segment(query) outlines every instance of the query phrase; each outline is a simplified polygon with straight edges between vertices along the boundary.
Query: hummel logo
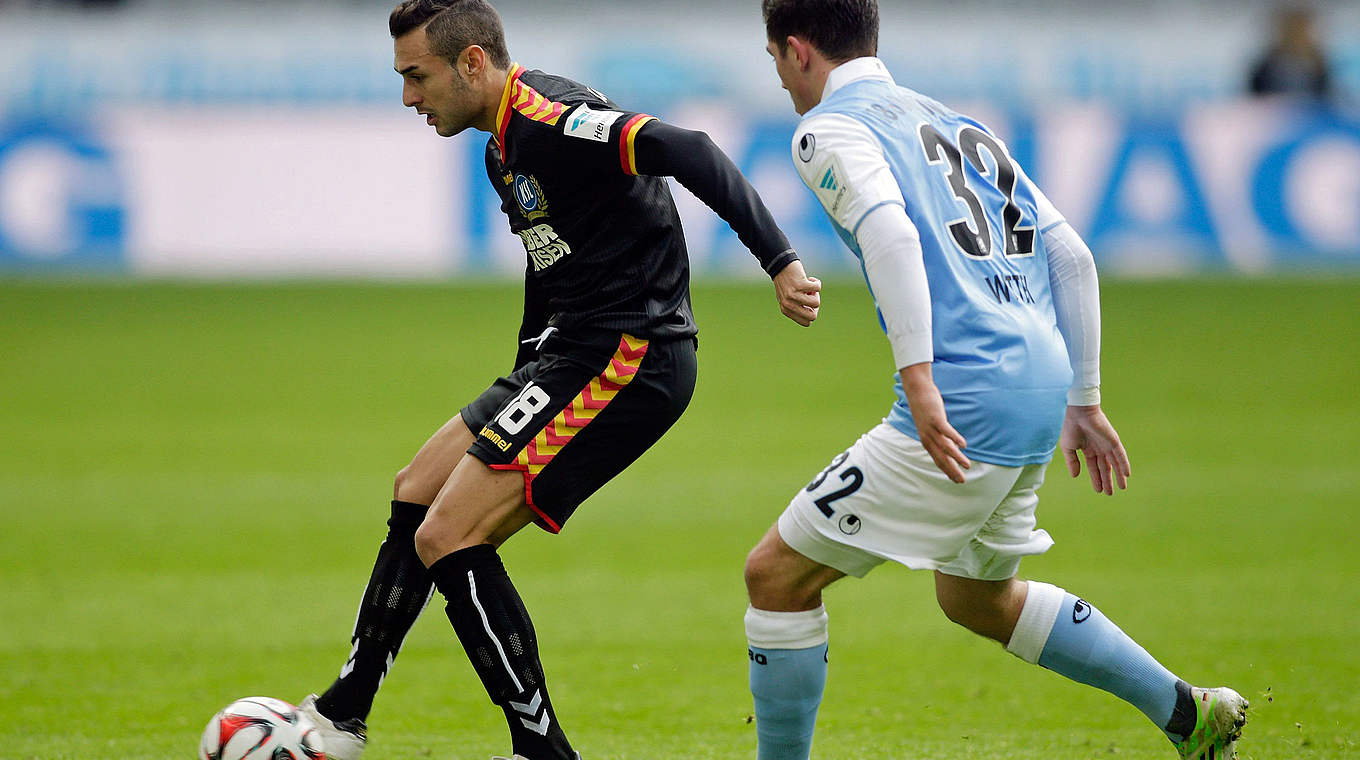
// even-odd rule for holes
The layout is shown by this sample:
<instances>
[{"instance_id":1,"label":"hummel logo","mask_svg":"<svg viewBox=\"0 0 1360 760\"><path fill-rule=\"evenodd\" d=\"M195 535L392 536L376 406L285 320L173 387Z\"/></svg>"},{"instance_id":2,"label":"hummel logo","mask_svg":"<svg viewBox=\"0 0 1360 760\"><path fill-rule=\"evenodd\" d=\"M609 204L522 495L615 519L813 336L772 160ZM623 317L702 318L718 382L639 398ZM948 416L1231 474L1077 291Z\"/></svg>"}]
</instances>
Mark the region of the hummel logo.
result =
<instances>
[{"instance_id":1,"label":"hummel logo","mask_svg":"<svg viewBox=\"0 0 1360 760\"><path fill-rule=\"evenodd\" d=\"M820 188L834 191L838 189L838 183L834 172L834 168L829 168L825 174L820 184Z\"/></svg>"},{"instance_id":2,"label":"hummel logo","mask_svg":"<svg viewBox=\"0 0 1360 760\"><path fill-rule=\"evenodd\" d=\"M548 710L544 708L540 717L539 709L542 705L542 694L537 689L528 703L521 703L511 700L509 703L515 711L530 717L521 717L521 721L525 727L534 731L540 735L545 736L551 721Z\"/></svg>"}]
</instances>

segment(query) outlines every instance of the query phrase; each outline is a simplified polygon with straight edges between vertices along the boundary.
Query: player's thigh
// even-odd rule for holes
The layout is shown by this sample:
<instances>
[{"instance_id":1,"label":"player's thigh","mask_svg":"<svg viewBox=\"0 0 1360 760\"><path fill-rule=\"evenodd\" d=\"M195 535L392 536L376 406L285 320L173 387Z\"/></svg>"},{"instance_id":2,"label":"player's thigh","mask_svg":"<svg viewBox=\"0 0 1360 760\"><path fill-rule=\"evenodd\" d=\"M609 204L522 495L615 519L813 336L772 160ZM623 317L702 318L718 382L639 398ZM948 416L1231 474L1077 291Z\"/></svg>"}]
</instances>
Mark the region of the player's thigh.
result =
<instances>
[{"instance_id":1,"label":"player's thigh","mask_svg":"<svg viewBox=\"0 0 1360 760\"><path fill-rule=\"evenodd\" d=\"M797 494L777 522L781 537L797 551L818 562L859 578L884 561L895 561L913 569L937 569L952 561L968 544L1010 490L1019 471L975 461L965 484L952 483L938 468L920 443L883 423L862 436Z\"/></svg>"},{"instance_id":2,"label":"player's thigh","mask_svg":"<svg viewBox=\"0 0 1360 760\"><path fill-rule=\"evenodd\" d=\"M416 534L416 549L422 560L428 565L455 551L486 543L498 547L535 518L535 514L525 505L522 479L518 472L493 470L475 457L463 457L450 475L434 500L430 510Z\"/></svg>"},{"instance_id":3,"label":"player's thigh","mask_svg":"<svg viewBox=\"0 0 1360 760\"><path fill-rule=\"evenodd\" d=\"M492 415L468 452L495 470L517 471L521 477L524 498L542 528L557 533L583 501L648 450L682 414L693 393L696 371L694 340L648 341L616 333L591 333L576 340L551 338L527 383Z\"/></svg>"},{"instance_id":4,"label":"player's thigh","mask_svg":"<svg viewBox=\"0 0 1360 760\"><path fill-rule=\"evenodd\" d=\"M394 496L396 500L425 505L430 505L474 440L474 434L463 420L462 415L456 415L435 432L416 453L409 464L398 473L394 485Z\"/></svg>"},{"instance_id":5,"label":"player's thigh","mask_svg":"<svg viewBox=\"0 0 1360 760\"><path fill-rule=\"evenodd\" d=\"M1017 575L1023 558L1044 553L1053 546L1053 541L1047 532L1037 527L1038 490L1043 481L1046 464L1031 464L1015 469L1017 475L1012 486L958 556L939 570L950 576L986 582L1003 582Z\"/></svg>"}]
</instances>

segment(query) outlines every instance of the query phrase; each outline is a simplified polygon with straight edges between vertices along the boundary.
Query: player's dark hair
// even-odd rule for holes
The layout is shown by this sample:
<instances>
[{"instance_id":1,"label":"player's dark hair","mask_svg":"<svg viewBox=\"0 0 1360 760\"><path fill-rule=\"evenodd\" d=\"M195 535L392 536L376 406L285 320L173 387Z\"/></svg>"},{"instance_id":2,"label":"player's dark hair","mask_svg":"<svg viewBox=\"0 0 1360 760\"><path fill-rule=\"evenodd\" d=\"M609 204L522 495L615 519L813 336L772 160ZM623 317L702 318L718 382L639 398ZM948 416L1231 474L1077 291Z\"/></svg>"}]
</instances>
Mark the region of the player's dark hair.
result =
<instances>
[{"instance_id":1,"label":"player's dark hair","mask_svg":"<svg viewBox=\"0 0 1360 760\"><path fill-rule=\"evenodd\" d=\"M878 47L879 19L877 0L762 0L762 11L768 39L775 42L783 53L789 36L798 37L810 43L830 61L838 63L860 57L876 55Z\"/></svg>"},{"instance_id":2,"label":"player's dark hair","mask_svg":"<svg viewBox=\"0 0 1360 760\"><path fill-rule=\"evenodd\" d=\"M403 0L392 12L389 18L389 30L394 40L424 25L431 52L453 64L466 47L477 45L485 50L492 64L499 69L508 69L511 63L500 16L486 0Z\"/></svg>"}]
</instances>

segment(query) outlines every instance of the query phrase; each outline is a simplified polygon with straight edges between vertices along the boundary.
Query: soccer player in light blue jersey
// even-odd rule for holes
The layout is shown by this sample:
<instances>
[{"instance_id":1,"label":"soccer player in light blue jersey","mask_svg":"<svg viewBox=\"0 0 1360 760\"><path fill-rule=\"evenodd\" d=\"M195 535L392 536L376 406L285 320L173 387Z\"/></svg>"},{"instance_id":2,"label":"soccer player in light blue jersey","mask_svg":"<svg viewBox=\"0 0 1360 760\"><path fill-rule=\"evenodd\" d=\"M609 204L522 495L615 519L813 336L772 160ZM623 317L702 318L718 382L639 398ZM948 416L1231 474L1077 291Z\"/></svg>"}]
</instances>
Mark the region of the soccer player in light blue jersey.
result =
<instances>
[{"instance_id":1,"label":"soccer player in light blue jersey","mask_svg":"<svg viewBox=\"0 0 1360 760\"><path fill-rule=\"evenodd\" d=\"M806 760L827 673L828 621L821 590L846 575L861 577L884 560L934 572L938 602L948 618L1003 645L1015 656L1127 700L1165 733L1183 758L1230 759L1246 718L1247 702L1231 688L1195 688L1162 666L1090 603L1058 587L1016 578L1022 557L1045 552L1054 542L1036 526L1037 492L1056 444L1061 446L1070 474L1079 476L1083 458L1095 491L1111 496L1131 475L1127 454L1099 404L1099 295L1094 262L1087 247L986 126L895 83L877 55L878 15L876 0L762 0L769 52L802 120L793 138L792 161L864 271L896 363L896 401L884 422L865 434L800 491L747 559L746 580L750 601L745 620L761 760Z\"/></svg>"}]
</instances>

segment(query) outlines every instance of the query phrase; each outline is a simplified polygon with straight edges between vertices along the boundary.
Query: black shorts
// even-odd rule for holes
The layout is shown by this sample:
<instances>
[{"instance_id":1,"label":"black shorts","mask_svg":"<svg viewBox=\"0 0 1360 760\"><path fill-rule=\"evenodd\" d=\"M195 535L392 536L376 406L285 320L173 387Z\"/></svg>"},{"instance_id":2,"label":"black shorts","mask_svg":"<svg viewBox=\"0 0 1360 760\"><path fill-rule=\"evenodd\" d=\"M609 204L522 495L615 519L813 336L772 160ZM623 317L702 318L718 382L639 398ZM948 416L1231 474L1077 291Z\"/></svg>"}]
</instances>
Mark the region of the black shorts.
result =
<instances>
[{"instance_id":1,"label":"black shorts","mask_svg":"<svg viewBox=\"0 0 1360 760\"><path fill-rule=\"evenodd\" d=\"M694 338L652 342L609 330L569 336L553 333L541 347L539 359L502 378L460 412L464 422L477 438L467 452L496 470L520 470L524 477L526 503L538 516L537 524L556 534L582 501L626 468L661 437L683 413L693 394L697 369Z\"/></svg>"}]
</instances>

